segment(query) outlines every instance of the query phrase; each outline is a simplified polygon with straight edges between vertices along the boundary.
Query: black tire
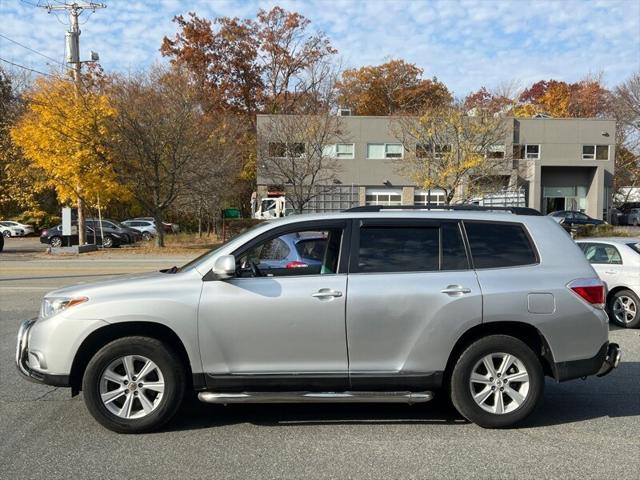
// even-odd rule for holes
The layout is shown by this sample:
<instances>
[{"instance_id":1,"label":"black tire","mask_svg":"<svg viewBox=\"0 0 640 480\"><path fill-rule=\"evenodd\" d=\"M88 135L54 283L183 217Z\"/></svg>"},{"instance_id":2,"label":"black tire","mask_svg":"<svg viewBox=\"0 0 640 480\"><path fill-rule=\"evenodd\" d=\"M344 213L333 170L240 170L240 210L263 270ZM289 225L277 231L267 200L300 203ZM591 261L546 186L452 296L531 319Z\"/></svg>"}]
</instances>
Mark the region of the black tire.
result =
<instances>
[{"instance_id":1,"label":"black tire","mask_svg":"<svg viewBox=\"0 0 640 480\"><path fill-rule=\"evenodd\" d=\"M50 238L49 242L51 247L58 248L62 246L62 238L58 236L54 236Z\"/></svg>"},{"instance_id":2,"label":"black tire","mask_svg":"<svg viewBox=\"0 0 640 480\"><path fill-rule=\"evenodd\" d=\"M608 303L608 312L610 321L619 326L625 328L636 328L640 327L640 312L637 310L640 309L640 300L636 294L633 291L624 289L626 290L621 290L612 295ZM630 307L628 313L630 316L635 311L635 315L633 318L626 321L618 319L614 310L617 301L619 301L623 306L625 303Z\"/></svg>"},{"instance_id":3,"label":"black tire","mask_svg":"<svg viewBox=\"0 0 640 480\"><path fill-rule=\"evenodd\" d=\"M484 428L504 428L514 426L523 420L533 412L542 397L544 386L544 374L540 361L537 356L527 345L517 338L505 335L493 335L479 339L467 347L459 357L453 369L450 382L450 393L452 402L460 414L470 421ZM499 353L510 354L518 359L523 364L529 379L529 391L524 397L524 401L512 411L500 414L488 412L479 406L472 396L471 375L474 368L485 356ZM494 401L496 397L492 394Z\"/></svg>"},{"instance_id":4,"label":"black tire","mask_svg":"<svg viewBox=\"0 0 640 480\"><path fill-rule=\"evenodd\" d=\"M163 426L175 415L181 404L184 396L186 385L186 377L185 368L178 354L165 344L154 338L136 336L120 338L108 344L98 351L89 362L84 374L82 383L85 403L92 416L101 424L108 429L118 433L140 433L156 430ZM160 400L151 412L140 418L123 418L109 411L102 401L100 390L102 376L108 367L119 359L129 355L143 356L155 363L162 373L164 384L164 391Z\"/></svg>"}]
</instances>

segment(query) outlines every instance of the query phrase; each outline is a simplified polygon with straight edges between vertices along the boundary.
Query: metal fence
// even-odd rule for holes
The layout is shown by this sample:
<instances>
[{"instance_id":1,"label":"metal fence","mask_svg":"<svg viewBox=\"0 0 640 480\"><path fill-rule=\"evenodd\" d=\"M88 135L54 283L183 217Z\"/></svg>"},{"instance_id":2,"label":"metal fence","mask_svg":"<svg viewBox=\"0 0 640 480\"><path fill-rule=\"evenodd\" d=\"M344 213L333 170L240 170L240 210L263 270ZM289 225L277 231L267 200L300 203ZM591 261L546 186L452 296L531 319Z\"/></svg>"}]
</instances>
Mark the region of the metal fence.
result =
<instances>
[{"instance_id":1,"label":"metal fence","mask_svg":"<svg viewBox=\"0 0 640 480\"><path fill-rule=\"evenodd\" d=\"M350 208L359 205L359 195L357 186L341 185L336 185L327 190L327 187L318 187L319 194L307 204L303 210L307 213L335 212Z\"/></svg>"}]
</instances>

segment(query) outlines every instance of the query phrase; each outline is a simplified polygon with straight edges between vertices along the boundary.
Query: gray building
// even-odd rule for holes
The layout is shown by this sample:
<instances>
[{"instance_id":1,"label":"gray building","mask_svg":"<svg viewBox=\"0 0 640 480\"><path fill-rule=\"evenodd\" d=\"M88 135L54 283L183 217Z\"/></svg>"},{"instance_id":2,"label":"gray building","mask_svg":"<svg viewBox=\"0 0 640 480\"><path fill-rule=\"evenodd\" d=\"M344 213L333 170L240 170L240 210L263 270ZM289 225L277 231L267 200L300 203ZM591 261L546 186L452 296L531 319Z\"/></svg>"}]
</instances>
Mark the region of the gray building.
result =
<instances>
[{"instance_id":1,"label":"gray building","mask_svg":"<svg viewBox=\"0 0 640 480\"><path fill-rule=\"evenodd\" d=\"M593 217L604 218L611 204L615 155L615 121L603 119L545 118L506 118L507 126L503 152L509 152L507 166L502 173L504 177L504 194L544 213L559 210L580 210ZM393 117L341 116L341 143L328 145L328 151L339 160L341 167L330 193L321 194L308 206L311 211L333 211L356 205L402 205L425 204L428 197L432 203L444 203L444 194L434 189L428 194L399 172L397 161L406 153L394 132ZM263 163L258 157L257 194L260 199L276 191L287 190L287 185L273 185ZM258 144L265 124L278 120L278 116L258 115Z\"/></svg>"}]
</instances>

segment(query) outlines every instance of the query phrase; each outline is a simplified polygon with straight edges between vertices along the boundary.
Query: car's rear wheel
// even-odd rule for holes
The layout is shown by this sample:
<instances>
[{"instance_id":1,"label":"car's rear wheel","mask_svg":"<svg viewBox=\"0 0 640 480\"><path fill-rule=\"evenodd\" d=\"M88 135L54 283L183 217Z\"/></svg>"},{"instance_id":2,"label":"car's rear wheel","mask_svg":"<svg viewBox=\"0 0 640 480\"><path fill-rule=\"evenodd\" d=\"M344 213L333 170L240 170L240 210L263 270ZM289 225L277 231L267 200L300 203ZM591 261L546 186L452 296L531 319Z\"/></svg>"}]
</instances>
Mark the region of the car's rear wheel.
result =
<instances>
[{"instance_id":1,"label":"car's rear wheel","mask_svg":"<svg viewBox=\"0 0 640 480\"><path fill-rule=\"evenodd\" d=\"M640 301L637 295L632 290L620 290L613 295L609 302L609 316L612 321L619 326L626 328L636 328L640 326L640 312L638 311L640 307Z\"/></svg>"},{"instance_id":2,"label":"car's rear wheel","mask_svg":"<svg viewBox=\"0 0 640 480\"><path fill-rule=\"evenodd\" d=\"M138 433L158 429L171 419L177 411L183 399L186 382L185 370L177 354L170 348L158 340L147 337L126 337L111 342L98 351L88 364L83 379L84 398L88 409L94 418L106 428L119 433Z\"/></svg>"},{"instance_id":3,"label":"car's rear wheel","mask_svg":"<svg viewBox=\"0 0 640 480\"><path fill-rule=\"evenodd\" d=\"M453 369L450 388L452 402L461 415L480 426L487 428L502 428L512 426L522 421L534 410L542 396L544 385L544 374L538 357L525 343L514 337L503 335L493 335L479 339L467 347L459 357Z\"/></svg>"},{"instance_id":4,"label":"car's rear wheel","mask_svg":"<svg viewBox=\"0 0 640 480\"><path fill-rule=\"evenodd\" d=\"M62 246L62 238L57 236L55 236L51 238L49 242L51 247L58 248Z\"/></svg>"},{"instance_id":5,"label":"car's rear wheel","mask_svg":"<svg viewBox=\"0 0 640 480\"><path fill-rule=\"evenodd\" d=\"M3 236L7 238L11 237L11 232L9 230L6 230L3 232Z\"/></svg>"},{"instance_id":6,"label":"car's rear wheel","mask_svg":"<svg viewBox=\"0 0 640 480\"><path fill-rule=\"evenodd\" d=\"M145 231L145 232L142 233L142 238L146 241L147 241L151 240L151 236L152 237L150 233Z\"/></svg>"},{"instance_id":7,"label":"car's rear wheel","mask_svg":"<svg viewBox=\"0 0 640 480\"><path fill-rule=\"evenodd\" d=\"M109 236L106 236L103 240L103 247L106 248L112 248L114 244L113 238Z\"/></svg>"}]
</instances>

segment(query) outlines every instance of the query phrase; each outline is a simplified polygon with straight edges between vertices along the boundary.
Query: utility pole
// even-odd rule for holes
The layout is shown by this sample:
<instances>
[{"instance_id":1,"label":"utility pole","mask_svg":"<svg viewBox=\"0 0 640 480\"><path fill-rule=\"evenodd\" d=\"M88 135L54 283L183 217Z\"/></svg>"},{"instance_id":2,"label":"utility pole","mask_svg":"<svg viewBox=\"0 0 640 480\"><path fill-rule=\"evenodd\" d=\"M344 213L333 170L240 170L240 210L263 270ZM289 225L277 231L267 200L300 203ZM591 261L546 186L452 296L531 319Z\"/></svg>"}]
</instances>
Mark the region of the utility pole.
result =
<instances>
[{"instance_id":1,"label":"utility pole","mask_svg":"<svg viewBox=\"0 0 640 480\"><path fill-rule=\"evenodd\" d=\"M106 5L92 2L80 3L49 4L43 7L50 13L53 11L69 11L70 29L65 33L66 61L69 65L73 77L76 91L76 95L80 95L81 79L81 67L80 54L79 39L81 32L79 25L79 17L84 10L90 10L94 11L98 9L106 8ZM78 192L77 214L79 245L83 245L86 243L84 210L85 206L81 191ZM91 61L97 61L99 56L92 51Z\"/></svg>"}]
</instances>

